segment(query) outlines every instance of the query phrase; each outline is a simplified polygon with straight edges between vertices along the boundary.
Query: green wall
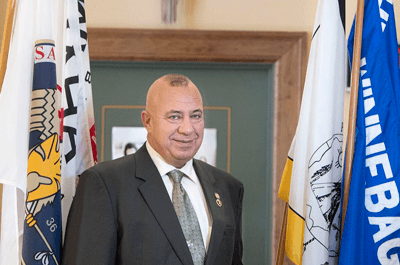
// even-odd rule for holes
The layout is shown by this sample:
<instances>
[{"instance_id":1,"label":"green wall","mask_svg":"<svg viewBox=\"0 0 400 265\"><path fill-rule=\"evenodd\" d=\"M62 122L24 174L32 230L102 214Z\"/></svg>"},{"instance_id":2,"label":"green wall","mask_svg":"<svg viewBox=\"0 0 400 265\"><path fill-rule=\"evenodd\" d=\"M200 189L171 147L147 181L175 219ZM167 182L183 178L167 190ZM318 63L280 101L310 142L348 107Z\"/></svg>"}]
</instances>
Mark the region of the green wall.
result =
<instances>
[{"instance_id":1,"label":"green wall","mask_svg":"<svg viewBox=\"0 0 400 265\"><path fill-rule=\"evenodd\" d=\"M101 134L102 110L102 105L145 105L146 93L151 84L160 76L171 73L183 74L189 77L196 85L202 93L204 106L218 107L218 110L205 110L205 128L217 128L217 167L224 170L228 169L228 148L230 144L230 173L243 182L245 188L243 214L244 263L254 265L270 264L271 256L271 234L272 222L271 218L272 203L272 153L273 131L273 66L268 64L208 63L158 62L110 62L92 61L91 65L97 139L100 156L101 152L101 139L104 137L104 160L111 160L111 127L116 126L141 126L140 113L142 109L125 109L117 106L105 110L104 136ZM231 111L231 130L228 129L228 106ZM231 136L231 143L227 142L229 132Z\"/></svg>"}]
</instances>

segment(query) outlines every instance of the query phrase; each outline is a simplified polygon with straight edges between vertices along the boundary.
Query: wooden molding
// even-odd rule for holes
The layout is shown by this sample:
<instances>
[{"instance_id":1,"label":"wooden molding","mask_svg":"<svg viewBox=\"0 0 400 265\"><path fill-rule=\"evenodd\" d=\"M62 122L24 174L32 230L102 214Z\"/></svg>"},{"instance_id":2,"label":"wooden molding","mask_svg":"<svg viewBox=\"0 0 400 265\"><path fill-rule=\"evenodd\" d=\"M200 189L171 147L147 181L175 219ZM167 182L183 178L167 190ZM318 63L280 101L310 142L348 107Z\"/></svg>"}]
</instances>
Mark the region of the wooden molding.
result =
<instances>
[{"instance_id":1,"label":"wooden molding","mask_svg":"<svg viewBox=\"0 0 400 265\"><path fill-rule=\"evenodd\" d=\"M275 264L275 257L280 235L280 225L284 210L284 203L277 196L280 181L289 148L296 129L307 63L307 32L274 32L252 31L219 31L185 30L131 29L101 28L88 28L88 34L91 60L148 61L187 61L210 62L238 62L261 63L274 63L274 125L272 197L273 212L272 213L271 264ZM289 264L287 258L284 264Z\"/></svg>"}]
</instances>

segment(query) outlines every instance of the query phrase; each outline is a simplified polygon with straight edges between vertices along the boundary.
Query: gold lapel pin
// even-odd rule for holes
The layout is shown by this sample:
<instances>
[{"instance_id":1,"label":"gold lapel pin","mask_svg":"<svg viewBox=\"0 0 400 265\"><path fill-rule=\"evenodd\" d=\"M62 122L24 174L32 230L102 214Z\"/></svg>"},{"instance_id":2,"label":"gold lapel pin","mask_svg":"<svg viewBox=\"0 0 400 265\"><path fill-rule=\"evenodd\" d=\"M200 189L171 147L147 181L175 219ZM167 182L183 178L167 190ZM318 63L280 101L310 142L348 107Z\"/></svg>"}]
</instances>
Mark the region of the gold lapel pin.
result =
<instances>
[{"instance_id":1,"label":"gold lapel pin","mask_svg":"<svg viewBox=\"0 0 400 265\"><path fill-rule=\"evenodd\" d=\"M220 208L222 205L222 201L220 199L220 195L217 193L215 193L215 197L218 199L216 199L216 203Z\"/></svg>"}]
</instances>

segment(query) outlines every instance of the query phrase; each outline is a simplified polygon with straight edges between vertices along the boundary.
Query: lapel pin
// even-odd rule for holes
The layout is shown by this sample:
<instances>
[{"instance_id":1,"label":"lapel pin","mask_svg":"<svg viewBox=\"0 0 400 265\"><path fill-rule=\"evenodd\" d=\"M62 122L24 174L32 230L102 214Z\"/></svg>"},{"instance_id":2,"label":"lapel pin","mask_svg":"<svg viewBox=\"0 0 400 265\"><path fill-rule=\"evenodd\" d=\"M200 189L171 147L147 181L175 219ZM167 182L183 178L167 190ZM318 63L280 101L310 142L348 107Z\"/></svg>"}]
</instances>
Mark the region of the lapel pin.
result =
<instances>
[{"instance_id":1,"label":"lapel pin","mask_svg":"<svg viewBox=\"0 0 400 265\"><path fill-rule=\"evenodd\" d=\"M220 199L220 195L217 193L215 193L215 197L218 199L216 199L216 203L220 208L222 205L222 203Z\"/></svg>"}]
</instances>

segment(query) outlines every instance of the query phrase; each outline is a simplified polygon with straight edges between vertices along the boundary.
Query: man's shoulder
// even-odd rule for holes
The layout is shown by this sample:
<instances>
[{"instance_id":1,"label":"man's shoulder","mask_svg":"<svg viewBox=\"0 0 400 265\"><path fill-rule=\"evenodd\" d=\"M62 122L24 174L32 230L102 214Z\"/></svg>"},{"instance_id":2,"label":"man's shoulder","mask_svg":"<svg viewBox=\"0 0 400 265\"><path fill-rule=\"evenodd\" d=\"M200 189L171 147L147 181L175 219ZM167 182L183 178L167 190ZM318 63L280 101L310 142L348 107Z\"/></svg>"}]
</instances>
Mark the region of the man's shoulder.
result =
<instances>
[{"instance_id":1,"label":"man's shoulder","mask_svg":"<svg viewBox=\"0 0 400 265\"><path fill-rule=\"evenodd\" d=\"M126 170L130 170L135 167L135 160L134 155L129 155L122 157L114 160L101 162L98 164L88 169L90 171L94 171L101 174L111 174L124 171Z\"/></svg>"},{"instance_id":2,"label":"man's shoulder","mask_svg":"<svg viewBox=\"0 0 400 265\"><path fill-rule=\"evenodd\" d=\"M127 172L135 172L136 166L140 163L144 164L148 164L151 160L149 155L144 144L140 149L133 154L128 155L112 160L108 161L104 161L88 169L90 171L94 171L100 174L104 174L105 173L110 175L123 174Z\"/></svg>"},{"instance_id":3,"label":"man's shoulder","mask_svg":"<svg viewBox=\"0 0 400 265\"><path fill-rule=\"evenodd\" d=\"M82 187L85 187L85 190L92 189L91 186L98 187L99 185L105 187L108 193L113 197L118 196L119 191L124 190L129 187L135 187L140 185L142 181L136 177L136 165L137 163L134 155L129 155L114 160L102 162L86 170L80 175L78 187L82 182Z\"/></svg>"}]
</instances>

